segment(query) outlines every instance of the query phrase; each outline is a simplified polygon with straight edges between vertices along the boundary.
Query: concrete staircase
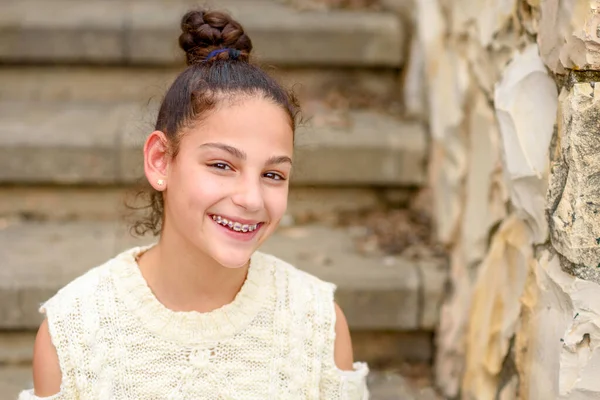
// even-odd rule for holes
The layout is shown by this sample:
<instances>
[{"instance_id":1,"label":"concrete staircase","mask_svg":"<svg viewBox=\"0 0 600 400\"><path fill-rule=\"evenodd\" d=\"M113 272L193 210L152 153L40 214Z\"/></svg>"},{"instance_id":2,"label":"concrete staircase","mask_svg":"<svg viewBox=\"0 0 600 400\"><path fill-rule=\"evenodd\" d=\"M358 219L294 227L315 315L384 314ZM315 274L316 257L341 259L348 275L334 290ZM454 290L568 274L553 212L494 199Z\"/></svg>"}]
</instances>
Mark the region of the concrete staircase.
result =
<instances>
[{"instance_id":1,"label":"concrete staircase","mask_svg":"<svg viewBox=\"0 0 600 400\"><path fill-rule=\"evenodd\" d=\"M156 108L166 88L183 66L182 55L176 44L179 17L196 2L147 0L4 0L0 18L0 256L0 400L14 398L15 391L28 383L33 333L40 321L36 307L71 279L129 246L150 242L150 238L135 239L127 233L122 204L127 191L141 178L141 145L147 133L151 132ZM399 119L401 78L407 36L400 18L391 13L364 11L299 11L273 0L220 0L215 4L237 16L253 38L257 56L283 84L293 83L310 121L297 132L297 169L293 177L289 211L282 227L262 249L338 285L337 299L346 314L353 333L356 358L369 361L375 370L397 367L403 362L426 363L431 361L433 332L446 279L445 262L438 257L412 257L365 250L360 245L370 233L359 217L369 211L404 207L424 182L427 142L424 128L416 122ZM425 390L423 396L402 377L378 371L373 376L374 399L433 399L433 392ZM349 225L336 222L351 215Z\"/></svg>"}]
</instances>

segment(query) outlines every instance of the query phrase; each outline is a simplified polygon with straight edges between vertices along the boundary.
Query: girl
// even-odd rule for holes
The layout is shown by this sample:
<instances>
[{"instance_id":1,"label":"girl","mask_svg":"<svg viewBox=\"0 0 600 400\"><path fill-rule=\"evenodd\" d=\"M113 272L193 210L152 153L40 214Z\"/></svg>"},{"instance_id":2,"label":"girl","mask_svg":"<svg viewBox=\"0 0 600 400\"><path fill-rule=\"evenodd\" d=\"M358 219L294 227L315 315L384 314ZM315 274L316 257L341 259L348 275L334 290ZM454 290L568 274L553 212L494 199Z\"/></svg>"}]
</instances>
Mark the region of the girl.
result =
<instances>
[{"instance_id":1,"label":"girl","mask_svg":"<svg viewBox=\"0 0 600 400\"><path fill-rule=\"evenodd\" d=\"M323 399L367 399L368 393L365 381L368 369L364 363L354 363L348 326L341 310L333 302L334 287L272 256L256 250L274 232L286 209L297 107L291 96L257 66L248 63L252 45L240 24L221 12L192 11L183 16L179 44L186 51L188 67L167 91L159 112L155 129L144 144L144 172L152 188L150 218L135 225L139 233L149 229L161 237L155 245L130 249L74 280L41 307L46 316L36 338L33 363L34 389L22 392L20 399Z\"/></svg>"}]
</instances>

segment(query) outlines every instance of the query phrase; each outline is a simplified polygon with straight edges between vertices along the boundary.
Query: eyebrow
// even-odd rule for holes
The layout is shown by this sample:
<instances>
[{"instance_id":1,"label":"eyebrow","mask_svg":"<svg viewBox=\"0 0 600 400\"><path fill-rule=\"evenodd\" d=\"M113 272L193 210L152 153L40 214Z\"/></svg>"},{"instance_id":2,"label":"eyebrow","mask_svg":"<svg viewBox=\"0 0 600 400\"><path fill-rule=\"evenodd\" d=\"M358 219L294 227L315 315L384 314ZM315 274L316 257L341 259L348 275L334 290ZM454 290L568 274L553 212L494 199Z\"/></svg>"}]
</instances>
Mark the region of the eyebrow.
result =
<instances>
[{"instance_id":1,"label":"eyebrow","mask_svg":"<svg viewBox=\"0 0 600 400\"><path fill-rule=\"evenodd\" d=\"M247 156L245 152L232 146L223 143L213 142L201 144L200 148L207 147L216 148L227 152L231 154L232 156L242 160L246 160ZM287 156L273 156L267 160L266 165L269 165L287 163L292 164L292 159Z\"/></svg>"}]
</instances>

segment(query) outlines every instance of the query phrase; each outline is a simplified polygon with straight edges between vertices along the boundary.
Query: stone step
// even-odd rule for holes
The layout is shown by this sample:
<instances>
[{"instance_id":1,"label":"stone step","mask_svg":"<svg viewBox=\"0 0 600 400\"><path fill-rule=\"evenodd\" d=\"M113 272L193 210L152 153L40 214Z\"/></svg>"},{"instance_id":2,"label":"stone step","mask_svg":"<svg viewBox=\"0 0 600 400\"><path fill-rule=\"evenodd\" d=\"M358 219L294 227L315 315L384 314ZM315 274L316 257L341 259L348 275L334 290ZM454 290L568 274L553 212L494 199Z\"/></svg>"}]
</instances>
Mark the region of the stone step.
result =
<instances>
[{"instance_id":1,"label":"stone step","mask_svg":"<svg viewBox=\"0 0 600 400\"><path fill-rule=\"evenodd\" d=\"M379 371L375 370L370 373L368 379L368 386L371 394L370 400L441 400L431 387L421 387L410 380L395 372ZM31 368L27 366L4 366L0 365L0 400L12 400L16 399L19 392L25 388L32 388L32 375Z\"/></svg>"},{"instance_id":2,"label":"stone step","mask_svg":"<svg viewBox=\"0 0 600 400\"><path fill-rule=\"evenodd\" d=\"M273 254L323 279L338 284L336 298L346 315L352 330L375 330L406 331L433 330L437 323L438 310L446 279L446 264L435 258L408 259L396 256L362 255L356 249L354 242L364 233L357 229L330 228L314 225L279 229L265 244L262 250ZM32 222L4 221L0 235L0 329L35 329L41 320L37 310L40 303L51 296L61 287L90 268L99 265L125 248L150 242L154 239L137 239L130 236L125 226L113 221Z\"/></svg>"},{"instance_id":3,"label":"stone step","mask_svg":"<svg viewBox=\"0 0 600 400\"><path fill-rule=\"evenodd\" d=\"M88 102L92 101L107 102L134 102L144 104L151 100L161 99L172 82L183 69L178 67L100 66L78 66L0 65L0 101L31 101ZM390 69L372 68L301 68L265 67L265 70L285 87L291 89L298 98L305 109L310 109L312 102L323 100L355 108L377 107L394 111L399 109L402 90L402 78L398 72Z\"/></svg>"},{"instance_id":4,"label":"stone step","mask_svg":"<svg viewBox=\"0 0 600 400\"><path fill-rule=\"evenodd\" d=\"M1 101L0 107L0 183L21 184L126 184L138 181L142 176L142 157L141 148L146 135L152 131L156 105L141 106L137 103ZM326 112L316 113L311 122L299 128L296 137L295 169L292 178L293 184L318 185L416 186L424 183L427 146L424 128L420 123L403 121L379 112L364 111Z\"/></svg>"},{"instance_id":5,"label":"stone step","mask_svg":"<svg viewBox=\"0 0 600 400\"><path fill-rule=\"evenodd\" d=\"M0 63L61 63L139 65L183 65L183 55L177 44L180 19L187 10L199 3L188 0L146 0L112 1L109 6L104 0L75 1L71 0L3 0L0 18ZM397 68L402 65L406 35L400 19L392 13L334 10L329 12L301 11L277 2L266 0L216 0L209 2L211 8L228 10L242 23L254 42L257 57L261 62L279 65L348 66L379 66Z\"/></svg>"}]
</instances>

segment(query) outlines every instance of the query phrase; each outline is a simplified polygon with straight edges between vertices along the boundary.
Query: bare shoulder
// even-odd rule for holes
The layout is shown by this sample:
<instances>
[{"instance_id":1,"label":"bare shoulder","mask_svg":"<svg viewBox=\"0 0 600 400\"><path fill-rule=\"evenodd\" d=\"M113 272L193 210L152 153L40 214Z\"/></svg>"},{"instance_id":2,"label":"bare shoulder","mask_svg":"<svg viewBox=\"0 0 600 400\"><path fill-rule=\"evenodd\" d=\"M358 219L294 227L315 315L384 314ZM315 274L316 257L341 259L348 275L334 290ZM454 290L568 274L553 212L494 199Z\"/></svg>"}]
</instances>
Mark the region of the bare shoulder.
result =
<instances>
[{"instance_id":1,"label":"bare shoulder","mask_svg":"<svg viewBox=\"0 0 600 400\"><path fill-rule=\"evenodd\" d=\"M351 337L347 321L343 312L337 303L335 303L336 322L335 327L336 336L334 350L334 357L336 365L339 369L349 371L353 369L353 351Z\"/></svg>"},{"instance_id":2,"label":"bare shoulder","mask_svg":"<svg viewBox=\"0 0 600 400\"><path fill-rule=\"evenodd\" d=\"M40 397L49 396L59 393L62 377L57 352L52 342L48 326L47 318L40 326L35 340L33 362L33 377L35 394Z\"/></svg>"}]
</instances>

